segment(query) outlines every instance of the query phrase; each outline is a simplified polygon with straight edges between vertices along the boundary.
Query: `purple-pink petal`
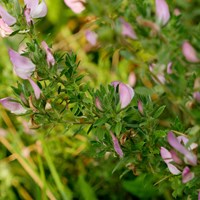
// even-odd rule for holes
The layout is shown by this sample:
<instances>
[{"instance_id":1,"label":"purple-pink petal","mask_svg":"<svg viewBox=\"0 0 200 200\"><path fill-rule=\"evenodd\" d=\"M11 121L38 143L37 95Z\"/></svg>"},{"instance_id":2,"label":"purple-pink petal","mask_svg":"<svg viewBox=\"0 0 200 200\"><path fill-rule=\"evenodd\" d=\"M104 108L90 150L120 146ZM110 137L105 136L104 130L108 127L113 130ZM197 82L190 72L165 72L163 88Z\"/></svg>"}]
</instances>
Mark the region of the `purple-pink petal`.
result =
<instances>
[{"instance_id":1,"label":"purple-pink petal","mask_svg":"<svg viewBox=\"0 0 200 200\"><path fill-rule=\"evenodd\" d=\"M48 46L46 42L44 41L43 40L41 44L46 53L46 59L49 66L51 66L55 65L55 60L50 48Z\"/></svg>"},{"instance_id":2,"label":"purple-pink petal","mask_svg":"<svg viewBox=\"0 0 200 200\"><path fill-rule=\"evenodd\" d=\"M161 146L160 152L161 156L166 164L167 164L169 170L172 174L176 175L181 173L180 170L177 169L177 167L170 163L173 161L171 153L166 148L162 147Z\"/></svg>"},{"instance_id":3,"label":"purple-pink petal","mask_svg":"<svg viewBox=\"0 0 200 200\"><path fill-rule=\"evenodd\" d=\"M87 1L83 0L64 0L65 3L73 12L78 14L82 12L85 8L84 3Z\"/></svg>"},{"instance_id":4,"label":"purple-pink petal","mask_svg":"<svg viewBox=\"0 0 200 200\"><path fill-rule=\"evenodd\" d=\"M178 169L177 168L177 167L170 163L167 164L169 170L172 174L177 175L181 173L182 172Z\"/></svg>"},{"instance_id":5,"label":"purple-pink petal","mask_svg":"<svg viewBox=\"0 0 200 200\"><path fill-rule=\"evenodd\" d=\"M182 164L182 161L177 154L176 151L172 150L170 150L171 155L174 162L178 164Z\"/></svg>"},{"instance_id":6,"label":"purple-pink petal","mask_svg":"<svg viewBox=\"0 0 200 200\"><path fill-rule=\"evenodd\" d=\"M119 86L119 93L120 101L121 109L125 108L126 107L130 104L131 101L134 96L134 91L129 85L122 83L118 81L115 81L110 84L112 85L116 88L118 84Z\"/></svg>"},{"instance_id":7,"label":"purple-pink petal","mask_svg":"<svg viewBox=\"0 0 200 200\"><path fill-rule=\"evenodd\" d=\"M8 37L13 31L11 27L9 26L0 18L0 35L3 37Z\"/></svg>"},{"instance_id":8,"label":"purple-pink petal","mask_svg":"<svg viewBox=\"0 0 200 200\"><path fill-rule=\"evenodd\" d=\"M131 25L122 18L120 18L120 20L122 24L122 35L125 36L126 36L132 39L137 39L137 38L136 34Z\"/></svg>"},{"instance_id":9,"label":"purple-pink petal","mask_svg":"<svg viewBox=\"0 0 200 200\"><path fill-rule=\"evenodd\" d=\"M112 139L114 147L114 148L116 152L119 156L121 159L123 156L123 152L119 144L119 142L117 138L118 137L114 137L116 136L111 132L110 132Z\"/></svg>"},{"instance_id":10,"label":"purple-pink petal","mask_svg":"<svg viewBox=\"0 0 200 200\"><path fill-rule=\"evenodd\" d=\"M190 171L190 168L186 166L183 170L182 175L182 181L183 183L187 183L188 182L194 178L194 173Z\"/></svg>"},{"instance_id":11,"label":"purple-pink petal","mask_svg":"<svg viewBox=\"0 0 200 200\"><path fill-rule=\"evenodd\" d=\"M198 200L200 200L200 191L198 194Z\"/></svg>"},{"instance_id":12,"label":"purple-pink petal","mask_svg":"<svg viewBox=\"0 0 200 200\"><path fill-rule=\"evenodd\" d=\"M97 39L98 35L93 31L88 30L85 32L85 36L88 42L93 46L95 46L97 42Z\"/></svg>"},{"instance_id":13,"label":"purple-pink petal","mask_svg":"<svg viewBox=\"0 0 200 200\"><path fill-rule=\"evenodd\" d=\"M9 53L10 59L12 63L14 68L13 69L17 76L18 76L23 79L27 79L30 78L30 77L34 71L35 70L35 66L29 58L22 56L17 52L11 49L9 49Z\"/></svg>"},{"instance_id":14,"label":"purple-pink petal","mask_svg":"<svg viewBox=\"0 0 200 200\"><path fill-rule=\"evenodd\" d=\"M138 103L138 111L142 114L144 114L143 108L142 101L139 100Z\"/></svg>"},{"instance_id":15,"label":"purple-pink petal","mask_svg":"<svg viewBox=\"0 0 200 200\"><path fill-rule=\"evenodd\" d=\"M183 142L184 145L187 146L188 141L189 142L188 138L187 138L184 136L178 136L177 138L180 144L181 143ZM198 147L198 144L194 143L191 143L190 146L186 147L188 148L188 150L192 150Z\"/></svg>"},{"instance_id":16,"label":"purple-pink petal","mask_svg":"<svg viewBox=\"0 0 200 200\"><path fill-rule=\"evenodd\" d=\"M40 97L41 91L39 87L33 80L29 78L30 79L28 79L34 91L34 92L36 99L39 99Z\"/></svg>"},{"instance_id":17,"label":"purple-pink petal","mask_svg":"<svg viewBox=\"0 0 200 200\"><path fill-rule=\"evenodd\" d=\"M10 97L5 97L7 98L0 99L0 103L7 109L10 111L12 112L10 113L18 114L22 114L26 113L27 110L26 109L22 107L22 105L14 100L14 99Z\"/></svg>"},{"instance_id":18,"label":"purple-pink petal","mask_svg":"<svg viewBox=\"0 0 200 200\"><path fill-rule=\"evenodd\" d=\"M171 146L179 152L185 156L187 162L192 165L195 166L197 163L197 157L191 152L187 149L181 144L180 143L173 133L171 132L169 132L167 138L168 136L168 141Z\"/></svg>"},{"instance_id":19,"label":"purple-pink petal","mask_svg":"<svg viewBox=\"0 0 200 200\"><path fill-rule=\"evenodd\" d=\"M196 63L200 61L198 57L197 56L196 50L195 50L191 44L187 41L185 41L182 46L182 52L185 58L188 62Z\"/></svg>"},{"instance_id":20,"label":"purple-pink petal","mask_svg":"<svg viewBox=\"0 0 200 200\"><path fill-rule=\"evenodd\" d=\"M0 5L0 18L2 18L5 23L9 26L11 26L16 23L16 18L12 16Z\"/></svg>"},{"instance_id":21,"label":"purple-pink petal","mask_svg":"<svg viewBox=\"0 0 200 200\"><path fill-rule=\"evenodd\" d=\"M169 9L168 5L165 0L155 0L156 10L156 16L159 22L163 24L161 25L165 25L168 21L170 17Z\"/></svg>"},{"instance_id":22,"label":"purple-pink petal","mask_svg":"<svg viewBox=\"0 0 200 200\"><path fill-rule=\"evenodd\" d=\"M169 152L166 148L162 147L161 146L160 152L161 156L166 164L167 164L173 161L172 158L172 154L171 156L170 150Z\"/></svg>"}]
</instances>

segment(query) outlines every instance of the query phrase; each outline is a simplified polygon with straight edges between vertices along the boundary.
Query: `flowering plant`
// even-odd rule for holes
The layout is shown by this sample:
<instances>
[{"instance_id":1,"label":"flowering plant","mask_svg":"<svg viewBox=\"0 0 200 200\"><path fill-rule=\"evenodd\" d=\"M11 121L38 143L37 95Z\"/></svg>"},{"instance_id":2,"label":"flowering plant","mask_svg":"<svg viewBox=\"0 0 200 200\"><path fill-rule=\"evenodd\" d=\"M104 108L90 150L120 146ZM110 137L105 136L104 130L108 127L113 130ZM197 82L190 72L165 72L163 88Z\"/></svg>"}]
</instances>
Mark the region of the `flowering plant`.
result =
<instances>
[{"instance_id":1,"label":"flowering plant","mask_svg":"<svg viewBox=\"0 0 200 200\"><path fill-rule=\"evenodd\" d=\"M77 199L120 198L159 199L185 198L190 199L200 199L199 164L200 129L199 122L200 94L199 47L197 42L199 38L199 28L195 25L197 16L188 16L189 10L195 8L195 3L191 2L191 8L180 2L172 3L165 0L146 1L142 3L138 1L90 1L68 0L58 3L58 8L54 8L54 3L36 0L25 0L23 2L4 0L0 6L0 35L6 43L6 54L9 58L8 65L12 66L14 80L11 92L2 93L0 101L2 113L2 129L0 129L0 141L4 148L3 161L6 167L10 160L17 160L27 174L16 170L14 175L22 173L27 183L32 182L26 186L20 178L15 181L11 177L8 185L4 185L11 193L4 193L3 199L12 198L13 191L12 184L16 187L22 198ZM21 126L11 120L16 118L6 112L3 107L19 117ZM34 193L31 189L33 181L41 191ZM106 181L102 183L96 180L102 176ZM114 193L119 188L120 197ZM57 10L58 17L52 13ZM0 180L5 180L2 174ZM15 130L15 126L22 127ZM102 186L104 192L99 191ZM66 12L61 12L60 7ZM14 169L15 165L9 164ZM11 155L7 156L9 151Z\"/></svg>"}]
</instances>

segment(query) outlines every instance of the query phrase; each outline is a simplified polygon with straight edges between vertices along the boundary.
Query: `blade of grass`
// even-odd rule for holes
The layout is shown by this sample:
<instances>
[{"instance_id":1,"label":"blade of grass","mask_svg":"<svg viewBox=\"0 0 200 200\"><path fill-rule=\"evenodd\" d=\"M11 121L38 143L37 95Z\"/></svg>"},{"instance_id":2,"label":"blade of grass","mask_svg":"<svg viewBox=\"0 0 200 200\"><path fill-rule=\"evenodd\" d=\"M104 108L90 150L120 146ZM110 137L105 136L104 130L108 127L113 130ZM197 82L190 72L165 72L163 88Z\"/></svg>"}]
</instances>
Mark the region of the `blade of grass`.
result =
<instances>
[{"instance_id":1,"label":"blade of grass","mask_svg":"<svg viewBox=\"0 0 200 200\"><path fill-rule=\"evenodd\" d=\"M46 145L45 140L44 142L42 138L42 145L44 152L43 152L45 157L50 170L56 185L57 185L59 191L62 196L63 199L66 200L71 200L72 198L72 193L70 189L66 186L63 185L58 174L54 164L53 163L53 162L49 153L48 147Z\"/></svg>"},{"instance_id":2,"label":"blade of grass","mask_svg":"<svg viewBox=\"0 0 200 200\"><path fill-rule=\"evenodd\" d=\"M25 158L21 157L18 153L16 153L6 138L2 137L0 137L0 142L13 154L24 169L30 176L38 185L42 190L44 187L44 185L42 181L35 171L34 171L24 159ZM50 200L56 200L56 198L53 194L48 188L46 191L46 193Z\"/></svg>"}]
</instances>

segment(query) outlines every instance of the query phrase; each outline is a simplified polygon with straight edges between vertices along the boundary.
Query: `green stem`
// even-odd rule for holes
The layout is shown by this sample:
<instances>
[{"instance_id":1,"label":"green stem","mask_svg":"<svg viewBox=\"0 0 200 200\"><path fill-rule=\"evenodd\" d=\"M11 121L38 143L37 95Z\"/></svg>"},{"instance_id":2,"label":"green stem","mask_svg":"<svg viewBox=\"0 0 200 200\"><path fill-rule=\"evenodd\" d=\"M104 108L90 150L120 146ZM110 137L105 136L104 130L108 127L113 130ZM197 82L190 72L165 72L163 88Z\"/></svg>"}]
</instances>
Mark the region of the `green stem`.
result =
<instances>
[{"instance_id":1,"label":"green stem","mask_svg":"<svg viewBox=\"0 0 200 200\"><path fill-rule=\"evenodd\" d=\"M64 200L71 200L72 198L72 193L71 191L66 185L64 186L61 181L54 164L53 163L53 162L49 153L48 147L46 146L45 142L42 137L42 144L44 152L44 155L45 157L50 170L56 185L61 195Z\"/></svg>"}]
</instances>

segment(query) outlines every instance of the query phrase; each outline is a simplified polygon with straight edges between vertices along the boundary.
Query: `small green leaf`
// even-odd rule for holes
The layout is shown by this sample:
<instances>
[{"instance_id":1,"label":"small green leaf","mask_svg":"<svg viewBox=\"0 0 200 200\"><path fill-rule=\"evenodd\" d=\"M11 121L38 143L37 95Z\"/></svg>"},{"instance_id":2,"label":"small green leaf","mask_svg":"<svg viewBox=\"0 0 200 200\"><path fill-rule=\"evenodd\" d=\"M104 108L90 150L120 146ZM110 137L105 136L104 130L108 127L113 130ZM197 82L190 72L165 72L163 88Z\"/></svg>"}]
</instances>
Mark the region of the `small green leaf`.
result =
<instances>
[{"instance_id":1,"label":"small green leaf","mask_svg":"<svg viewBox=\"0 0 200 200\"><path fill-rule=\"evenodd\" d=\"M99 118L99 120L98 118L94 124L94 126L100 126L106 123L107 122L107 118Z\"/></svg>"},{"instance_id":2,"label":"small green leaf","mask_svg":"<svg viewBox=\"0 0 200 200\"><path fill-rule=\"evenodd\" d=\"M158 118L163 112L166 106L164 106L166 105L162 106L156 110L153 116L154 118Z\"/></svg>"},{"instance_id":3,"label":"small green leaf","mask_svg":"<svg viewBox=\"0 0 200 200\"><path fill-rule=\"evenodd\" d=\"M115 127L115 134L118 135L120 134L122 127L122 123L118 122Z\"/></svg>"}]
</instances>

